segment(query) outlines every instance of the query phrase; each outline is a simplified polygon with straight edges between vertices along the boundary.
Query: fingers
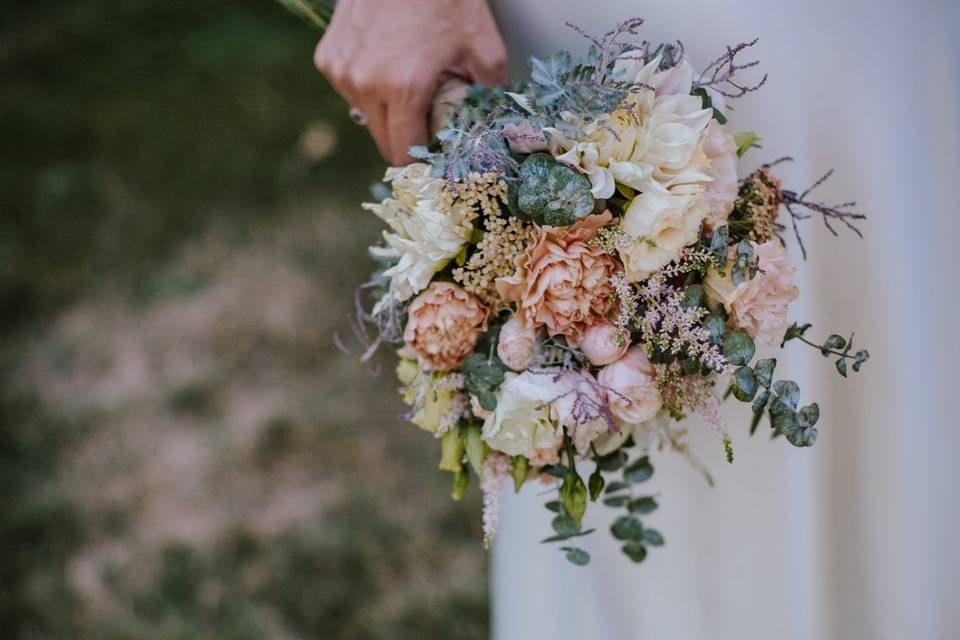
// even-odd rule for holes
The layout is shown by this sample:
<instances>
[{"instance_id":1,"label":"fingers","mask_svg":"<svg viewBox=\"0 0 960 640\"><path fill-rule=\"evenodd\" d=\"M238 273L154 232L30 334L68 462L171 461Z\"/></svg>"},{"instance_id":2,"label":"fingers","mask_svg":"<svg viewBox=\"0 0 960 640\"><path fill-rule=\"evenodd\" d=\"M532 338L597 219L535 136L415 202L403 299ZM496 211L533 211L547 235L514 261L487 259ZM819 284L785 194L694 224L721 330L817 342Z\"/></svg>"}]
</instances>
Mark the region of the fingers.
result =
<instances>
[{"instance_id":1,"label":"fingers","mask_svg":"<svg viewBox=\"0 0 960 640\"><path fill-rule=\"evenodd\" d=\"M366 125L382 157L392 163L393 151L389 131L388 106L376 99L364 101L363 105L356 105L368 119Z\"/></svg>"},{"instance_id":2,"label":"fingers","mask_svg":"<svg viewBox=\"0 0 960 640\"><path fill-rule=\"evenodd\" d=\"M498 33L494 32L481 40L474 41L466 50L466 67L471 77L476 83L489 86L506 83L508 74L508 61L506 47Z\"/></svg>"},{"instance_id":3,"label":"fingers","mask_svg":"<svg viewBox=\"0 0 960 640\"><path fill-rule=\"evenodd\" d=\"M430 93L419 96L414 100L408 102L391 104L387 109L387 114L390 152L387 158L393 165L403 165L413 161L408 152L410 146L427 144L429 132L428 125Z\"/></svg>"}]
</instances>

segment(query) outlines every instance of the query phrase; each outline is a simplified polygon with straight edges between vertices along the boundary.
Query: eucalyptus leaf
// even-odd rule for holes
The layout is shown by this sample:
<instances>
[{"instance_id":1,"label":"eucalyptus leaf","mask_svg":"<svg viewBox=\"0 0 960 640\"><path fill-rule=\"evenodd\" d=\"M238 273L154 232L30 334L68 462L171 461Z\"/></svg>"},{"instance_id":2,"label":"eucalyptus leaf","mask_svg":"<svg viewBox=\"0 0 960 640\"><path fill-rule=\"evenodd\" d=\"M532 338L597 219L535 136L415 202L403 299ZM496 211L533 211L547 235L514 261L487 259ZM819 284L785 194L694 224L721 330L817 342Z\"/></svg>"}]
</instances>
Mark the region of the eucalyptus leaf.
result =
<instances>
[{"instance_id":1,"label":"eucalyptus leaf","mask_svg":"<svg viewBox=\"0 0 960 640\"><path fill-rule=\"evenodd\" d=\"M627 504L630 500L629 496L625 495L615 495L603 499L603 504L607 506L614 507L621 507Z\"/></svg>"},{"instance_id":2,"label":"eucalyptus leaf","mask_svg":"<svg viewBox=\"0 0 960 640\"><path fill-rule=\"evenodd\" d=\"M731 389L734 397L743 402L751 402L755 396L759 386L753 369L747 366L741 366L734 374L731 380Z\"/></svg>"},{"instance_id":3,"label":"eucalyptus leaf","mask_svg":"<svg viewBox=\"0 0 960 640\"><path fill-rule=\"evenodd\" d=\"M647 549L641 542L632 541L623 545L622 549L623 553L629 557L633 562L640 563L645 559L647 554Z\"/></svg>"},{"instance_id":4,"label":"eucalyptus leaf","mask_svg":"<svg viewBox=\"0 0 960 640\"><path fill-rule=\"evenodd\" d=\"M537 153L529 156L520 167L520 183L517 193L517 202L521 211L539 224L555 226L569 225L590 214L594 208L595 200L592 194L590 180L566 165L555 160L547 154Z\"/></svg>"},{"instance_id":5,"label":"eucalyptus leaf","mask_svg":"<svg viewBox=\"0 0 960 640\"><path fill-rule=\"evenodd\" d=\"M573 564L580 566L586 566L590 561L590 557L589 553L582 549L574 547L561 547L561 550L566 551L566 559Z\"/></svg>"},{"instance_id":6,"label":"eucalyptus leaf","mask_svg":"<svg viewBox=\"0 0 960 640\"><path fill-rule=\"evenodd\" d=\"M752 409L753 413L749 432L752 436L755 432L763 415L764 410L766 407L771 396L771 392L768 390L764 390L760 395L756 397L752 405Z\"/></svg>"},{"instance_id":7,"label":"eucalyptus leaf","mask_svg":"<svg viewBox=\"0 0 960 640\"><path fill-rule=\"evenodd\" d=\"M611 532L616 539L621 540L641 540L643 533L643 528L641 523L636 517L628 515L624 515L617 518L611 526Z\"/></svg>"},{"instance_id":8,"label":"eucalyptus leaf","mask_svg":"<svg viewBox=\"0 0 960 640\"><path fill-rule=\"evenodd\" d=\"M776 358L766 358L757 361L753 367L754 372L757 382L766 388L770 387L773 379L773 375L777 362Z\"/></svg>"},{"instance_id":9,"label":"eucalyptus leaf","mask_svg":"<svg viewBox=\"0 0 960 640\"><path fill-rule=\"evenodd\" d=\"M662 546L665 542L663 537L660 532L654 529L650 529L644 528L642 536L643 541L652 546Z\"/></svg>"},{"instance_id":10,"label":"eucalyptus leaf","mask_svg":"<svg viewBox=\"0 0 960 640\"><path fill-rule=\"evenodd\" d=\"M724 336L723 349L723 354L733 365L745 365L752 359L755 352L755 345L752 339L746 333L738 331L730 331Z\"/></svg>"},{"instance_id":11,"label":"eucalyptus leaf","mask_svg":"<svg viewBox=\"0 0 960 640\"><path fill-rule=\"evenodd\" d=\"M629 486L627 483L620 481L610 481L606 486L604 492L607 494L609 494L629 488Z\"/></svg>"},{"instance_id":12,"label":"eucalyptus leaf","mask_svg":"<svg viewBox=\"0 0 960 640\"><path fill-rule=\"evenodd\" d=\"M654 497L650 496L643 496L630 501L628 505L628 510L632 513L637 513L643 515L648 514L654 511L659 507Z\"/></svg>"},{"instance_id":13,"label":"eucalyptus leaf","mask_svg":"<svg viewBox=\"0 0 960 640\"><path fill-rule=\"evenodd\" d=\"M600 471L607 472L615 471L621 468L627 460L627 453L621 449L617 449L617 450L606 455L599 457L596 461L597 467Z\"/></svg>"},{"instance_id":14,"label":"eucalyptus leaf","mask_svg":"<svg viewBox=\"0 0 960 640\"><path fill-rule=\"evenodd\" d=\"M553 518L551 525L555 532L559 535L573 536L579 529L579 527L573 518L569 515L565 513L562 513Z\"/></svg>"},{"instance_id":15,"label":"eucalyptus leaf","mask_svg":"<svg viewBox=\"0 0 960 640\"><path fill-rule=\"evenodd\" d=\"M786 330L780 346L783 347L787 341L797 338L802 337L806 331L810 329L812 325L807 323L800 325L794 321Z\"/></svg>"},{"instance_id":16,"label":"eucalyptus leaf","mask_svg":"<svg viewBox=\"0 0 960 640\"><path fill-rule=\"evenodd\" d=\"M702 284L694 284L685 288L680 303L683 308L687 309L691 309L699 307L704 304L705 296L705 290Z\"/></svg>"},{"instance_id":17,"label":"eucalyptus leaf","mask_svg":"<svg viewBox=\"0 0 960 640\"><path fill-rule=\"evenodd\" d=\"M644 482L650 478L653 474L654 470L648 456L642 456L633 462L624 469L624 479L629 482L634 483Z\"/></svg>"}]
</instances>

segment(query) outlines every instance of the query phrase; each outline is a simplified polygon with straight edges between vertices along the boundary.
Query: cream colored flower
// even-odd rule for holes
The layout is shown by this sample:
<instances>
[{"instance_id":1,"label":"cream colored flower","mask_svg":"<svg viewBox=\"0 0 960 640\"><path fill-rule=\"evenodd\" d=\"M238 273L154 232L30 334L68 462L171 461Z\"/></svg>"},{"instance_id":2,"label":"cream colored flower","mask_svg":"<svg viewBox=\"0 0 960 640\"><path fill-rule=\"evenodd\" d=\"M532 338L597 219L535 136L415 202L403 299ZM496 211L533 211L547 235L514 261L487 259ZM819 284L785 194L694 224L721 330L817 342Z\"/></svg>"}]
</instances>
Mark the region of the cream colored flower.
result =
<instances>
[{"instance_id":1,"label":"cream colored flower","mask_svg":"<svg viewBox=\"0 0 960 640\"><path fill-rule=\"evenodd\" d=\"M709 202L699 195L687 195L649 192L638 194L627 208L620 225L624 233L632 242L621 244L618 249L628 280L641 281L676 258L683 248L697 242L701 225L708 211Z\"/></svg>"},{"instance_id":2,"label":"cream colored flower","mask_svg":"<svg viewBox=\"0 0 960 640\"><path fill-rule=\"evenodd\" d=\"M492 415L485 420L481 437L493 449L511 456L523 455L529 458L534 457L538 450L556 451L558 435L562 440L562 431L556 421L556 410L546 403L544 385L549 384L550 376L528 372L521 374L507 373L498 395L497 406Z\"/></svg>"},{"instance_id":3,"label":"cream colored flower","mask_svg":"<svg viewBox=\"0 0 960 640\"><path fill-rule=\"evenodd\" d=\"M758 245L752 242L759 269L753 276L739 285L734 285L731 278L732 261L728 261L723 277L714 269L709 270L703 284L709 301L713 304L721 303L730 315L730 322L759 342L769 345L777 344L781 340L786 326L788 305L799 295L799 290L793 283L792 278L795 268L789 263L785 250L777 238Z\"/></svg>"},{"instance_id":4,"label":"cream colored flower","mask_svg":"<svg viewBox=\"0 0 960 640\"><path fill-rule=\"evenodd\" d=\"M737 198L739 186L737 175L737 162L736 147L730 134L713 119L707 126L701 139L700 151L708 160L708 165L704 172L713 179L706 185L704 195L708 202L707 222L714 229L725 224Z\"/></svg>"},{"instance_id":5,"label":"cream colored flower","mask_svg":"<svg viewBox=\"0 0 960 640\"><path fill-rule=\"evenodd\" d=\"M544 129L550 136L557 159L583 171L591 180L593 194L598 198L609 198L614 194L616 182L640 191L665 190L675 185L708 182L711 178L703 173L704 162L693 163L701 135L712 116L712 110L703 109L700 97L680 93L660 94L645 89L632 95L624 107L616 110L605 120L591 123L584 128L586 135L573 141L555 128ZM659 56L634 74L636 82L652 87L660 60Z\"/></svg>"},{"instance_id":6,"label":"cream colored flower","mask_svg":"<svg viewBox=\"0 0 960 640\"><path fill-rule=\"evenodd\" d=\"M371 211L389 225L392 231L383 231L386 246L370 249L374 255L398 261L383 273L390 278L390 291L374 310L375 314L387 301L405 301L425 288L433 276L458 254L471 235L473 212L469 206L449 203L442 197L445 181L432 176L430 164L415 163L404 167L394 167L387 170L384 180L392 183L393 196L380 203L365 203L362 207Z\"/></svg>"}]
</instances>

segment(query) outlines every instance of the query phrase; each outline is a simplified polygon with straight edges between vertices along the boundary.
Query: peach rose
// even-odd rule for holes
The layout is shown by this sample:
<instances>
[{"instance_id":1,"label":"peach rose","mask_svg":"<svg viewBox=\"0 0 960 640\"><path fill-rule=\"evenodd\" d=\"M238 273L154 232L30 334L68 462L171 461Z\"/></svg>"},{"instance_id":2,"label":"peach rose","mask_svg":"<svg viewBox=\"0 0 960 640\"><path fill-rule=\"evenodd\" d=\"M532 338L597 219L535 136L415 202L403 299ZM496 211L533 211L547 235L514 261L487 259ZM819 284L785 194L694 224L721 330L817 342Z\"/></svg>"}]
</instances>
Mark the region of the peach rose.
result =
<instances>
[{"instance_id":1,"label":"peach rose","mask_svg":"<svg viewBox=\"0 0 960 640\"><path fill-rule=\"evenodd\" d=\"M613 324L605 321L590 326L585 331L579 348L591 363L596 366L603 366L611 363L623 356L629 347L629 335Z\"/></svg>"},{"instance_id":2,"label":"peach rose","mask_svg":"<svg viewBox=\"0 0 960 640\"><path fill-rule=\"evenodd\" d=\"M655 372L642 347L634 346L628 350L626 354L615 362L601 369L597 377L599 383L607 389L607 396L611 412L617 418L630 425L642 423L656 416L662 404L661 396L655 382Z\"/></svg>"},{"instance_id":3,"label":"peach rose","mask_svg":"<svg viewBox=\"0 0 960 640\"><path fill-rule=\"evenodd\" d=\"M536 344L536 330L524 324L517 316L513 316L501 328L497 349L497 355L509 368L515 371L522 371L528 367L533 358Z\"/></svg>"},{"instance_id":4,"label":"peach rose","mask_svg":"<svg viewBox=\"0 0 960 640\"><path fill-rule=\"evenodd\" d=\"M479 336L486 328L487 312L476 297L454 284L446 282L432 282L408 307L408 319L403 338L406 344L415 351L422 367L427 370L443 371L455 368L473 351Z\"/></svg>"},{"instance_id":5,"label":"peach rose","mask_svg":"<svg viewBox=\"0 0 960 640\"><path fill-rule=\"evenodd\" d=\"M730 315L732 324L763 344L774 345L781 340L786 326L788 305L800 294L798 288L793 284L792 277L795 269L788 261L785 249L776 238L759 245L752 242L759 269L755 275L738 286L733 284L731 277L732 261L728 263L723 277L711 268L703 282L708 299L712 304L721 303Z\"/></svg>"},{"instance_id":6,"label":"peach rose","mask_svg":"<svg viewBox=\"0 0 960 640\"><path fill-rule=\"evenodd\" d=\"M706 185L705 196L710 205L706 220L713 229L725 224L737 197L739 186L737 175L737 158L735 145L723 127L714 120L710 121L701 137L700 146L709 163L705 171L713 180Z\"/></svg>"},{"instance_id":7,"label":"peach rose","mask_svg":"<svg viewBox=\"0 0 960 640\"><path fill-rule=\"evenodd\" d=\"M517 261L517 272L512 276L497 279L497 288L503 298L518 303L518 316L529 327L546 326L550 335L564 335L574 343L579 343L585 328L605 318L613 305L614 293L610 278L618 268L616 262L599 247L591 246L588 242L595 237L600 229L612 221L611 212L587 216L568 227L541 227L534 232L533 243Z\"/></svg>"}]
</instances>

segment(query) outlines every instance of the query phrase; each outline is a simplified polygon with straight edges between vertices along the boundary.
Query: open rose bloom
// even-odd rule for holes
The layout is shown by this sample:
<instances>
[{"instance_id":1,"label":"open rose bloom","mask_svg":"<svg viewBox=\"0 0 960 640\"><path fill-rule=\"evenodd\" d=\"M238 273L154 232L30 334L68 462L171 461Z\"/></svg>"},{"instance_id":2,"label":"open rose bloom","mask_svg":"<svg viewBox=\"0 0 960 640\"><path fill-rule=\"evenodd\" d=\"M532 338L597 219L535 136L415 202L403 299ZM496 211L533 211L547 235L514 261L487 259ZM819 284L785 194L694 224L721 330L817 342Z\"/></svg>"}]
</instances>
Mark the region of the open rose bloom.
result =
<instances>
[{"instance_id":1,"label":"open rose bloom","mask_svg":"<svg viewBox=\"0 0 960 640\"><path fill-rule=\"evenodd\" d=\"M790 304L798 295L788 244L805 207L833 229L861 219L847 208L806 200L807 192L782 189L768 166L738 176L739 157L759 138L728 123L727 102L762 85L728 75L753 68L739 59L750 44L733 47L699 72L676 45L639 47L632 39L640 22L627 21L591 60L575 63L563 55L537 65L538 73L515 91L474 93L431 147L414 152L424 161L386 172L392 196L366 206L389 225L381 244L370 251L383 265L362 292L372 292L372 311L359 310L373 344L394 343L402 359L398 372L406 418L438 439L442 469L451 473L454 498L462 496L474 473L485 495L485 541L492 539L497 496L507 481L518 490L534 477L553 485L554 540L566 541L567 557L580 565L590 556L571 542L581 537L583 512L596 500L625 511L613 529L627 557L638 562L664 538L639 521L657 506L631 487L650 479L653 454L678 452L697 469L706 470L698 455L731 460L736 432L725 423L718 408L725 396L746 403L751 433L762 425L796 447L814 444L819 406L801 403L800 386L777 375L775 357L757 350L796 339L835 359L840 374L858 370L869 354L852 349L852 341L833 334L821 346L804 335L810 325L790 324ZM718 437L715 451L692 452L684 435L697 427L709 429Z\"/></svg>"}]
</instances>

